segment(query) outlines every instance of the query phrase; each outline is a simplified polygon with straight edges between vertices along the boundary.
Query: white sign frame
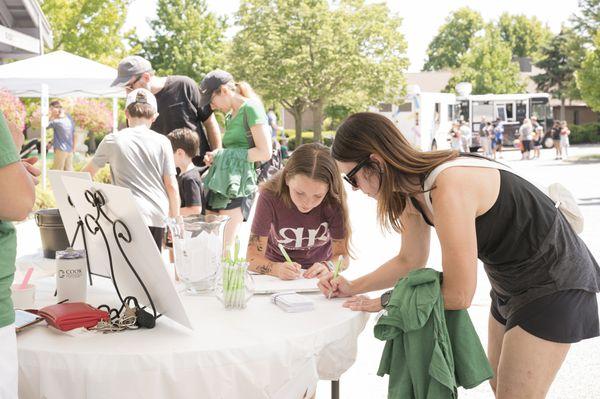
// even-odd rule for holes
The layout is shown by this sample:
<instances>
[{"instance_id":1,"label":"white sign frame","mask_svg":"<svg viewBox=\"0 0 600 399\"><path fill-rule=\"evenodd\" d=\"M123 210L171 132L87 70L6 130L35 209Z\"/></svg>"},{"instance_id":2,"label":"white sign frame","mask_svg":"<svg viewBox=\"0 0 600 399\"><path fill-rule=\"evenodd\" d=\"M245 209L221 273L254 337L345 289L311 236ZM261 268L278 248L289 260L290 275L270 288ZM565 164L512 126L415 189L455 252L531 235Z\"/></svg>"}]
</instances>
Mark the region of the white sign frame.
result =
<instances>
[{"instance_id":1,"label":"white sign frame","mask_svg":"<svg viewBox=\"0 0 600 399\"><path fill-rule=\"evenodd\" d=\"M95 234L90 233L86 226L86 219L90 228L94 229L96 225L92 220L97 214L96 208L88 202L85 195L86 191L100 192L106 201L102 211L113 221L120 220L129 230L131 242L120 241L122 247L133 267L144 283L158 312L186 327L193 328L180 298L164 264L155 242L143 220L131 191L127 188L63 176L62 180L80 217L84 222L91 271L95 274L107 273L115 278L121 297L135 296L141 305L151 304L142 287L127 263L120 250L113 233L113 225L100 214L99 222L104 235L100 231ZM113 268L111 274L109 256L104 239L105 237L109 245ZM126 234L123 228L118 228L118 232Z\"/></svg>"}]
</instances>

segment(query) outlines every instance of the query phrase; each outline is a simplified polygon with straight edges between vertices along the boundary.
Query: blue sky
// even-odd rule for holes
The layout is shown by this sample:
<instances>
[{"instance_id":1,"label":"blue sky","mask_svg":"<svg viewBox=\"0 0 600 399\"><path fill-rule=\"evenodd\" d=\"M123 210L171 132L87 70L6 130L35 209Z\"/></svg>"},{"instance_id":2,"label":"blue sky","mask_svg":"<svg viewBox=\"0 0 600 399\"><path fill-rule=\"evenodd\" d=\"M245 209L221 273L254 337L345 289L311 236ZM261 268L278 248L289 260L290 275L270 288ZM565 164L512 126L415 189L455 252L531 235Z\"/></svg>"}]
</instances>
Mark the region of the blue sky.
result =
<instances>
[{"instance_id":1,"label":"blue sky","mask_svg":"<svg viewBox=\"0 0 600 399\"><path fill-rule=\"evenodd\" d=\"M403 32L408 44L407 54L410 60L409 72L420 71L425 59L427 46L451 11L464 6L468 6L480 12L486 20L497 19L504 11L513 14L524 14L528 16L535 16L550 27L554 32L558 32L562 23L566 22L570 15L578 11L577 0L561 0L558 4L547 0L504 0L500 3L496 0L437 0L422 0L418 1L388 0L386 2L391 11L399 14L403 19ZM146 21L156 16L156 0L134 0L130 8L126 23L126 28L134 27L140 36L144 37L152 33ZM209 9L215 13L233 18L233 14L238 10L239 0L207 0Z\"/></svg>"}]
</instances>

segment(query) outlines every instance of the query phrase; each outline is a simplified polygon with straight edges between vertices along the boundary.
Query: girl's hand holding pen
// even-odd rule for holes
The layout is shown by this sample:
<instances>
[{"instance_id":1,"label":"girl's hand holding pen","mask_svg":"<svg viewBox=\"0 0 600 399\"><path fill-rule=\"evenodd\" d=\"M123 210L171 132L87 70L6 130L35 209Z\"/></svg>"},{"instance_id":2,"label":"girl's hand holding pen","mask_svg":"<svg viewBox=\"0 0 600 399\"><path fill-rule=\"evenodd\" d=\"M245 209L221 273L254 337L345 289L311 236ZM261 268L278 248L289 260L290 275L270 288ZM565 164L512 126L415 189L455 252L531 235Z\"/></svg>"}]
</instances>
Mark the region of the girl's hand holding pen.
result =
<instances>
[{"instance_id":1,"label":"girl's hand holding pen","mask_svg":"<svg viewBox=\"0 0 600 399\"><path fill-rule=\"evenodd\" d=\"M290 280L299 278L301 275L302 266L297 263L292 261L287 252L281 243L279 243L278 246L282 254L286 261L285 263L277 263L276 266L278 268L277 273L278 277L283 280Z\"/></svg>"},{"instance_id":2,"label":"girl's hand holding pen","mask_svg":"<svg viewBox=\"0 0 600 399\"><path fill-rule=\"evenodd\" d=\"M301 277L302 273L302 268L300 264L292 262L278 262L273 264L276 272L277 277L283 280L293 280Z\"/></svg>"}]
</instances>

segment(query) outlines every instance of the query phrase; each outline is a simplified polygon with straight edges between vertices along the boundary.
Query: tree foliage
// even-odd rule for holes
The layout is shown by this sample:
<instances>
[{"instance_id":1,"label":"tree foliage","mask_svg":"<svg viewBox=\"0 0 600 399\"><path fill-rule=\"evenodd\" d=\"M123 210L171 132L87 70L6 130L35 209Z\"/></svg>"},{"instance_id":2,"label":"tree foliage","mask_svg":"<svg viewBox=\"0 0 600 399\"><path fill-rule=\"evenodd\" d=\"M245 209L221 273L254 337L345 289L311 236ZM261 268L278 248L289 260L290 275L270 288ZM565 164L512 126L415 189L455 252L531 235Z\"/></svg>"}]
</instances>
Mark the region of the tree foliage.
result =
<instances>
[{"instance_id":1,"label":"tree foliage","mask_svg":"<svg viewBox=\"0 0 600 399\"><path fill-rule=\"evenodd\" d=\"M544 45L548 43L552 36L551 30L535 17L528 17L524 15L511 15L507 13L503 13L500 17L497 24L501 37L511 48L513 55L519 57L528 57L537 58L539 52Z\"/></svg>"},{"instance_id":2,"label":"tree foliage","mask_svg":"<svg viewBox=\"0 0 600 399\"><path fill-rule=\"evenodd\" d=\"M541 59L535 64L545 72L532 77L540 91L547 92L560 99L573 98L579 98L580 96L576 87L575 72L581 64L585 53L581 37L576 32L571 29L563 28L560 33L553 37L549 43L541 50Z\"/></svg>"},{"instance_id":3,"label":"tree foliage","mask_svg":"<svg viewBox=\"0 0 600 399\"><path fill-rule=\"evenodd\" d=\"M470 49L460 58L460 66L456 73L449 82L446 91L453 91L454 86L460 82L470 82L473 87L473 94L481 94L494 93L498 94L518 92L524 90L524 86L520 79L518 65L512 61L512 53L510 47L503 40L498 29L491 24L486 27L484 36L474 39Z\"/></svg>"},{"instance_id":4,"label":"tree foliage","mask_svg":"<svg viewBox=\"0 0 600 399\"><path fill-rule=\"evenodd\" d=\"M484 28L484 21L481 15L477 12L467 7L463 7L455 11L448 16L444 25L441 26L438 33L430 43L427 50L427 60L424 65L423 69L429 71L433 70L452 69L459 67L461 56L468 51L477 32Z\"/></svg>"},{"instance_id":5,"label":"tree foliage","mask_svg":"<svg viewBox=\"0 0 600 399\"><path fill-rule=\"evenodd\" d=\"M315 139L319 141L325 106L329 104L353 108L367 106L383 100L399 100L403 84L403 71L408 66L405 55L406 45L400 30L401 18L391 14L386 6L381 4L368 5L364 0L341 0L334 8L325 0L248 0L242 2L237 17L237 24L240 28L233 41L229 58L235 77L249 81L267 100L281 103L295 117L297 142L301 140L301 116L303 111L309 108L313 110Z\"/></svg>"},{"instance_id":6,"label":"tree foliage","mask_svg":"<svg viewBox=\"0 0 600 399\"><path fill-rule=\"evenodd\" d=\"M49 21L53 31L54 41L53 47L48 50L53 51L61 49L109 65L116 66L126 51L121 32L126 18L127 9L132 0L46 0L40 3L42 9Z\"/></svg>"},{"instance_id":7,"label":"tree foliage","mask_svg":"<svg viewBox=\"0 0 600 399\"><path fill-rule=\"evenodd\" d=\"M579 0L580 13L573 15L571 19L574 30L583 35L587 43L591 43L594 39L594 35L598 32L600 25L600 0Z\"/></svg>"},{"instance_id":8,"label":"tree foliage","mask_svg":"<svg viewBox=\"0 0 600 399\"><path fill-rule=\"evenodd\" d=\"M154 34L143 41L134 36L130 38L130 43L141 47L140 54L150 61L155 71L160 75L169 75L176 74L189 76L199 83L207 72L218 67L223 68L224 40L224 34L226 27L226 20L218 17L208 11L206 0L159 0L157 7L157 18L149 22Z\"/></svg>"},{"instance_id":9,"label":"tree foliage","mask_svg":"<svg viewBox=\"0 0 600 399\"><path fill-rule=\"evenodd\" d=\"M586 102L589 107L598 112L600 112L600 33L597 33L594 41L594 47L588 51L581 65L581 69L576 74L576 81L581 94L582 99Z\"/></svg>"}]
</instances>

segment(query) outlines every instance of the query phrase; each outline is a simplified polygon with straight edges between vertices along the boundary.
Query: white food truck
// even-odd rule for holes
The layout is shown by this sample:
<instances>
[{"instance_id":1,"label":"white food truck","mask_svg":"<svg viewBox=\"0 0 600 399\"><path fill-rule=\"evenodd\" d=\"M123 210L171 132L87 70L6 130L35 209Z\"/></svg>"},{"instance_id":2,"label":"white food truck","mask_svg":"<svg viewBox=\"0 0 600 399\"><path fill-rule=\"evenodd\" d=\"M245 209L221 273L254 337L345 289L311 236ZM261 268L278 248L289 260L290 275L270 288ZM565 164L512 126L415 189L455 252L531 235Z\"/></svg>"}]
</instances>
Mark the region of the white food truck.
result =
<instances>
[{"instance_id":1,"label":"white food truck","mask_svg":"<svg viewBox=\"0 0 600 399\"><path fill-rule=\"evenodd\" d=\"M407 86L407 102L401 105L389 104L380 104L377 112L390 118L412 145L422 150L443 149L449 148L448 135L455 117L456 95L449 93L440 93L420 92L418 85Z\"/></svg>"},{"instance_id":2,"label":"white food truck","mask_svg":"<svg viewBox=\"0 0 600 399\"><path fill-rule=\"evenodd\" d=\"M504 145L512 145L515 136L524 119L535 116L540 124L544 129L545 136L551 136L551 130L553 122L552 109L549 104L550 100L550 95L546 93L525 93L521 94L491 94L458 96L455 114L457 119L469 121L474 137L480 130L482 121L494 122L498 118L503 121L504 130L503 141Z\"/></svg>"},{"instance_id":3,"label":"white food truck","mask_svg":"<svg viewBox=\"0 0 600 399\"><path fill-rule=\"evenodd\" d=\"M483 120L493 123L498 118L503 121L504 131L503 141L505 145L512 145L516 133L524 118L537 117L538 121L544 128L545 137L549 136L553 121L552 110L549 104L550 95L545 93L500 94L471 95L471 85L467 83L460 83L455 87L458 95L447 93L421 92L418 86L410 84L407 88L406 102L400 105L390 104L380 104L378 108L372 110L388 117L414 146L422 150L443 149L450 148L449 141L449 134L453 121L458 120L467 121L473 133L472 137L477 138ZM478 147L476 139L471 150L476 151Z\"/></svg>"}]
</instances>

